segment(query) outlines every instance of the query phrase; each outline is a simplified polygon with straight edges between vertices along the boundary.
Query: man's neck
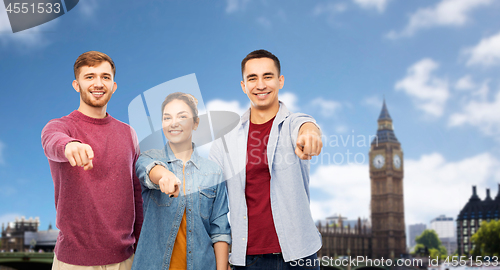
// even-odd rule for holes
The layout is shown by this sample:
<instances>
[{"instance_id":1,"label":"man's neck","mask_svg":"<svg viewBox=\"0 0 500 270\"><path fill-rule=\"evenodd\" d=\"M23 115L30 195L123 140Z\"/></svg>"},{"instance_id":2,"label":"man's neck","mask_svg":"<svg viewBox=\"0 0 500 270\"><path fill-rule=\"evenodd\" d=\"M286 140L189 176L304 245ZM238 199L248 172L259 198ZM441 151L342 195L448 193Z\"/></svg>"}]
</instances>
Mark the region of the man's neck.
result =
<instances>
[{"instance_id":1,"label":"man's neck","mask_svg":"<svg viewBox=\"0 0 500 270\"><path fill-rule=\"evenodd\" d=\"M279 104L278 102L277 106L273 106L273 107L262 110L259 109L255 107L251 106L250 113L250 119L251 123L256 124L262 124L267 122L277 115L277 114L279 110Z\"/></svg>"},{"instance_id":2,"label":"man's neck","mask_svg":"<svg viewBox=\"0 0 500 270\"><path fill-rule=\"evenodd\" d=\"M107 105L106 105L102 107L92 107L85 104L85 105L80 104L80 106L78 109L78 111L87 116L92 118L96 118L101 119L106 117L106 111Z\"/></svg>"}]
</instances>

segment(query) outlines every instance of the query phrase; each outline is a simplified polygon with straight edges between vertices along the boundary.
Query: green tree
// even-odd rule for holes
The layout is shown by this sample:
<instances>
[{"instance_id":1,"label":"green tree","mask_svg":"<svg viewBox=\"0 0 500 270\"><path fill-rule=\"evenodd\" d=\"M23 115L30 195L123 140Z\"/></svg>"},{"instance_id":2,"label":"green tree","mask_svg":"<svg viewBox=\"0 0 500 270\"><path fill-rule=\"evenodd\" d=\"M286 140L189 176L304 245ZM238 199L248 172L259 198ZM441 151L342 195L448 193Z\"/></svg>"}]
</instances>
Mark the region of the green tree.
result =
<instances>
[{"instance_id":1,"label":"green tree","mask_svg":"<svg viewBox=\"0 0 500 270\"><path fill-rule=\"evenodd\" d=\"M441 260L445 259L448 255L446 248L442 245L440 245L440 246L438 249L434 248L429 249L429 255L432 259L436 259L437 258Z\"/></svg>"},{"instance_id":2,"label":"green tree","mask_svg":"<svg viewBox=\"0 0 500 270\"><path fill-rule=\"evenodd\" d=\"M429 230L424 230L420 236L416 237L416 240L417 244L415 247L415 252L420 248L427 247L427 248L429 252L429 256L433 259L434 259L438 258L443 259L447 256L448 256L446 248L443 246L437 234L434 230L431 230L427 229Z\"/></svg>"},{"instance_id":3,"label":"green tree","mask_svg":"<svg viewBox=\"0 0 500 270\"><path fill-rule=\"evenodd\" d=\"M411 254L418 256L426 256L430 255L430 249L427 248L427 251L425 246L422 244L416 244L411 252ZM426 251L425 253L425 249Z\"/></svg>"},{"instance_id":4,"label":"green tree","mask_svg":"<svg viewBox=\"0 0 500 270\"><path fill-rule=\"evenodd\" d=\"M440 246L441 246L441 242L438 237L437 233L433 230L428 229L423 231L421 235L416 237L416 242L423 245L429 249L435 249L439 250Z\"/></svg>"},{"instance_id":5,"label":"green tree","mask_svg":"<svg viewBox=\"0 0 500 270\"><path fill-rule=\"evenodd\" d=\"M476 246L472 252L475 256L500 256L500 221L493 220L488 222L483 221L480 227L476 233L471 237L471 241Z\"/></svg>"}]
</instances>

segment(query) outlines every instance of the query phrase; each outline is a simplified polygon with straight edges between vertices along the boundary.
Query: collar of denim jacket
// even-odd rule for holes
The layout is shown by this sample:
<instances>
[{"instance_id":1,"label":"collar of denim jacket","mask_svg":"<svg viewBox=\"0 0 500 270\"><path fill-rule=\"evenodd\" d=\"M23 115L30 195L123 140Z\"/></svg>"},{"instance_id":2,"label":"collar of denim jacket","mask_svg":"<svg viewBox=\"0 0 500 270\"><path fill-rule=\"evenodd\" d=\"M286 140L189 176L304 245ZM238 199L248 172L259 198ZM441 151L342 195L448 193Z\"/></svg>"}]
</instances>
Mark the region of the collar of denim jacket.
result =
<instances>
[{"instance_id":1,"label":"collar of denim jacket","mask_svg":"<svg viewBox=\"0 0 500 270\"><path fill-rule=\"evenodd\" d=\"M200 158L196 148L195 143L192 143L193 152L191 155L190 160L185 164L189 164L191 162L198 170L199 168L199 166ZM169 162L180 161L182 164L182 160L176 158L168 142L167 142L165 146L166 159L168 163Z\"/></svg>"}]
</instances>

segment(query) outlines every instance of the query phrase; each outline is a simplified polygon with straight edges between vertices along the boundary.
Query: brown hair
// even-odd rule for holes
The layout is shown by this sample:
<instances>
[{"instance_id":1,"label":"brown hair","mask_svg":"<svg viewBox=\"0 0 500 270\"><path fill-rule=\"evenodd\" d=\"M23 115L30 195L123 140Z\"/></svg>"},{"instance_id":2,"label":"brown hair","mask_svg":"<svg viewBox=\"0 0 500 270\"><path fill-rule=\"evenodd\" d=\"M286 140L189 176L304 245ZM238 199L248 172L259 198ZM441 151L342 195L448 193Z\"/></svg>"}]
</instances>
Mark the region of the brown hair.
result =
<instances>
[{"instance_id":1,"label":"brown hair","mask_svg":"<svg viewBox=\"0 0 500 270\"><path fill-rule=\"evenodd\" d=\"M101 52L95 51L89 51L80 55L75 62L74 67L74 71L75 79L78 79L78 77L81 67L86 66L94 67L95 66L99 65L103 62L109 62L112 68L114 78L116 71L115 65L112 59L107 55Z\"/></svg>"},{"instance_id":2,"label":"brown hair","mask_svg":"<svg viewBox=\"0 0 500 270\"><path fill-rule=\"evenodd\" d=\"M161 108L161 114L163 117L163 112L166 105L172 101L175 100L179 100L183 101L191 108L193 115L193 120L196 124L198 121L198 111L197 107L198 101L193 95L185 93L180 92L176 92L168 95L163 102Z\"/></svg>"},{"instance_id":3,"label":"brown hair","mask_svg":"<svg viewBox=\"0 0 500 270\"><path fill-rule=\"evenodd\" d=\"M243 77L243 75L245 67L245 65L249 60L253 59L264 58L268 58L273 60L278 71L278 76L280 75L281 71L280 62L278 58L273 54L266 50L262 49L260 50L256 50L250 53L242 60L241 65L241 72Z\"/></svg>"}]
</instances>

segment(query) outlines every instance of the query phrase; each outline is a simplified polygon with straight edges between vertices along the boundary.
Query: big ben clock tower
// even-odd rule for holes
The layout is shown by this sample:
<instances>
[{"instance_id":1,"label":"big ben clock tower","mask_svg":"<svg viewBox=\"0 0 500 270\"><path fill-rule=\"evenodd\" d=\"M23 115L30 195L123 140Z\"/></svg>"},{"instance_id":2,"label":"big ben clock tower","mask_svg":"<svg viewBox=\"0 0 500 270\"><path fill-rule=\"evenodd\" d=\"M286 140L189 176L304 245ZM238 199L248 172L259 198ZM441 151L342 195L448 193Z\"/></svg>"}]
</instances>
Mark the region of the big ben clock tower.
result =
<instances>
[{"instance_id":1,"label":"big ben clock tower","mask_svg":"<svg viewBox=\"0 0 500 270\"><path fill-rule=\"evenodd\" d=\"M403 181L404 170L403 153L401 146L394 133L391 119L384 100L382 110L378 119L378 125L377 136L372 142L369 154L370 160L371 198L372 242L372 252L374 259L399 257L402 254L406 253L406 242L404 212Z\"/></svg>"}]
</instances>

